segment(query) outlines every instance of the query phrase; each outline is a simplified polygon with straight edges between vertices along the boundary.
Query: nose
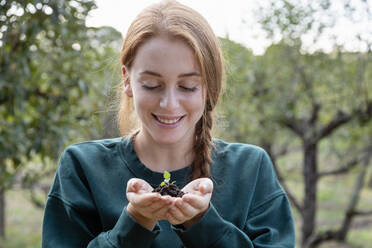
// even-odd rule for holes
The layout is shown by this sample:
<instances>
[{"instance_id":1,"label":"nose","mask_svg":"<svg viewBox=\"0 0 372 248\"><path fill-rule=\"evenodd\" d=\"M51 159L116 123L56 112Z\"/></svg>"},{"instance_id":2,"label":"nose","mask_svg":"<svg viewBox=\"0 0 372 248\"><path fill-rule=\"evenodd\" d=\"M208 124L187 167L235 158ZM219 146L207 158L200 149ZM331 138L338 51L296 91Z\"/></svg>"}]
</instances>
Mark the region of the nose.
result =
<instances>
[{"instance_id":1,"label":"nose","mask_svg":"<svg viewBox=\"0 0 372 248\"><path fill-rule=\"evenodd\" d=\"M177 93L173 91L175 90L169 89L167 89L162 96L160 102L160 107L165 109L170 110L178 108L179 104L179 99L178 101Z\"/></svg>"}]
</instances>

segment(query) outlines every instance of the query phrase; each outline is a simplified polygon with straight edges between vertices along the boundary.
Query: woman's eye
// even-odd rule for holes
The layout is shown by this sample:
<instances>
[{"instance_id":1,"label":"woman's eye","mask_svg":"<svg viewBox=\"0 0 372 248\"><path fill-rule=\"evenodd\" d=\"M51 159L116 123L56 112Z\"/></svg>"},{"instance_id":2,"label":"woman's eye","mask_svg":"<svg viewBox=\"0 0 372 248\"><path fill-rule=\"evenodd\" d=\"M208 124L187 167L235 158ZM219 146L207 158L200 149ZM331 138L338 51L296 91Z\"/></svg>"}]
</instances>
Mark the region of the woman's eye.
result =
<instances>
[{"instance_id":1,"label":"woman's eye","mask_svg":"<svg viewBox=\"0 0 372 248\"><path fill-rule=\"evenodd\" d=\"M180 87L181 89L185 91L191 92L195 92L193 91L197 90L197 87L192 87L192 88L181 86Z\"/></svg>"},{"instance_id":2,"label":"woman's eye","mask_svg":"<svg viewBox=\"0 0 372 248\"><path fill-rule=\"evenodd\" d=\"M142 85L143 88L147 90L153 90L159 87L160 86L152 86Z\"/></svg>"}]
</instances>

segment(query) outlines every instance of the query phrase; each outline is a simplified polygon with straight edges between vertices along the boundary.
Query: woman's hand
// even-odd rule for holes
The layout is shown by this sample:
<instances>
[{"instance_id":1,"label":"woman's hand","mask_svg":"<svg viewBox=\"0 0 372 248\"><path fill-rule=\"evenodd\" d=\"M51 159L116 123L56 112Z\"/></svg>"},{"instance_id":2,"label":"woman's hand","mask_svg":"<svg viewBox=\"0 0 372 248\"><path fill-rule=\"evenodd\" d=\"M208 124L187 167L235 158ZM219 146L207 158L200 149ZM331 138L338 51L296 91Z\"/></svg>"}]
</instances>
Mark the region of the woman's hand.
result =
<instances>
[{"instance_id":1,"label":"woman's hand","mask_svg":"<svg viewBox=\"0 0 372 248\"><path fill-rule=\"evenodd\" d=\"M185 228L187 228L196 223L201 219L209 207L209 204L213 190L213 182L208 178L200 178L195 180L194 180L188 184L181 190L188 194L184 194L182 198L178 198L174 199L175 202L169 210L167 214L167 219L170 223L174 225L183 224Z\"/></svg>"},{"instance_id":2,"label":"woman's hand","mask_svg":"<svg viewBox=\"0 0 372 248\"><path fill-rule=\"evenodd\" d=\"M159 220L166 219L166 215L173 202L172 197L168 196L162 196L157 193L153 193L153 188L145 181L141 179L135 178L131 178L127 184L126 195L129 202L127 206L127 210L130 215L140 224L144 227L152 231L156 224Z\"/></svg>"}]
</instances>

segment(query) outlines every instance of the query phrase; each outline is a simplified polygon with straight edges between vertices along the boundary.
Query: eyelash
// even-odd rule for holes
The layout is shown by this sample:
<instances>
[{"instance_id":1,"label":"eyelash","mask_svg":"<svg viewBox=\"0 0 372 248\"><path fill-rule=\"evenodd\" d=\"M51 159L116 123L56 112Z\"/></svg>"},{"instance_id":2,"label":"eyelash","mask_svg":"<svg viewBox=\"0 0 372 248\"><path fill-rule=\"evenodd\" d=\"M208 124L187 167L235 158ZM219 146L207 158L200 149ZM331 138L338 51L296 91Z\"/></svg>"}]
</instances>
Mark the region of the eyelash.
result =
<instances>
[{"instance_id":1,"label":"eyelash","mask_svg":"<svg viewBox=\"0 0 372 248\"><path fill-rule=\"evenodd\" d=\"M178 86L183 90L189 92L193 92L197 90L197 87L189 88L181 86ZM153 90L158 88L159 87L161 86L152 86L142 85L142 87L146 90Z\"/></svg>"},{"instance_id":2,"label":"eyelash","mask_svg":"<svg viewBox=\"0 0 372 248\"><path fill-rule=\"evenodd\" d=\"M181 89L189 92L193 92L197 90L197 87L189 88L181 86L180 87Z\"/></svg>"},{"instance_id":3,"label":"eyelash","mask_svg":"<svg viewBox=\"0 0 372 248\"><path fill-rule=\"evenodd\" d=\"M160 86L152 86L142 85L143 88L147 90L153 90L159 87Z\"/></svg>"}]
</instances>

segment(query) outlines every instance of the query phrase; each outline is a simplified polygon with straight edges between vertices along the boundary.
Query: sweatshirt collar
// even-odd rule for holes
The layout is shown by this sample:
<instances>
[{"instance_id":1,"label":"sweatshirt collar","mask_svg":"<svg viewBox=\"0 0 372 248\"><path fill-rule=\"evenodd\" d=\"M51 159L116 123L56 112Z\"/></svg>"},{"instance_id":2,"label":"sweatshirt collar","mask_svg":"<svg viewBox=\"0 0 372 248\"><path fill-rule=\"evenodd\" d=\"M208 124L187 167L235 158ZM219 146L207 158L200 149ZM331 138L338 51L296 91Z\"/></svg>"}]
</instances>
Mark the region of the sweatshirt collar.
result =
<instances>
[{"instance_id":1,"label":"sweatshirt collar","mask_svg":"<svg viewBox=\"0 0 372 248\"><path fill-rule=\"evenodd\" d=\"M157 187L163 180L163 173L153 171L147 167L141 162L134 149L131 137L124 136L122 140L120 147L120 151L119 152L123 161L125 165L131 172L134 176L133 177L139 178L144 180L148 182L153 188ZM187 182L191 172L191 167L187 165L187 167L173 171L169 171L171 175L171 181L175 181L176 185L181 188L185 186Z\"/></svg>"}]
</instances>

